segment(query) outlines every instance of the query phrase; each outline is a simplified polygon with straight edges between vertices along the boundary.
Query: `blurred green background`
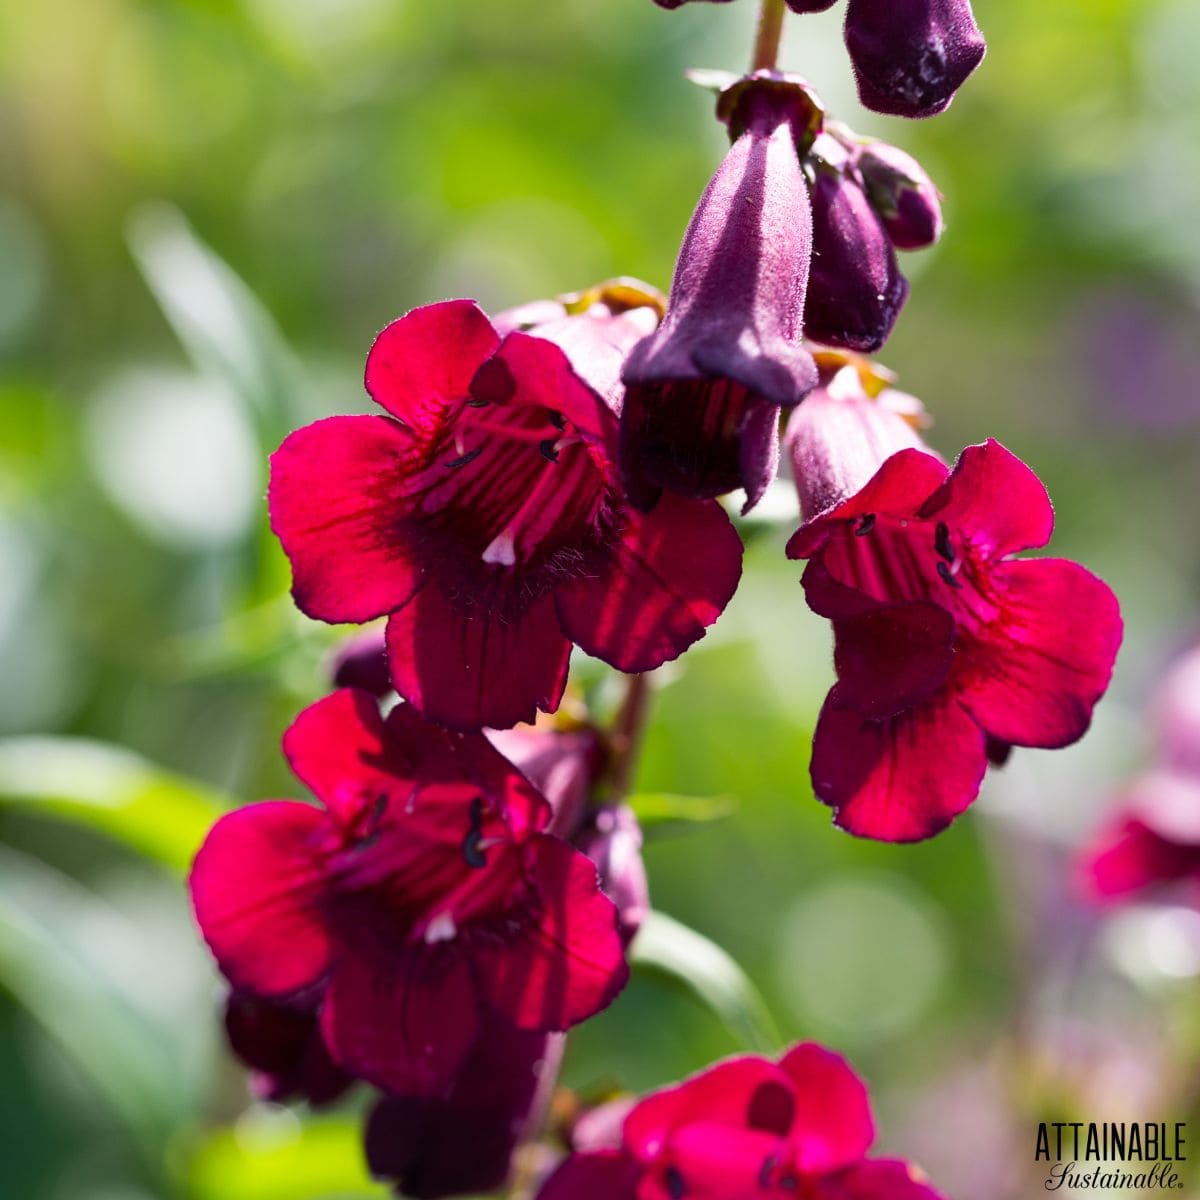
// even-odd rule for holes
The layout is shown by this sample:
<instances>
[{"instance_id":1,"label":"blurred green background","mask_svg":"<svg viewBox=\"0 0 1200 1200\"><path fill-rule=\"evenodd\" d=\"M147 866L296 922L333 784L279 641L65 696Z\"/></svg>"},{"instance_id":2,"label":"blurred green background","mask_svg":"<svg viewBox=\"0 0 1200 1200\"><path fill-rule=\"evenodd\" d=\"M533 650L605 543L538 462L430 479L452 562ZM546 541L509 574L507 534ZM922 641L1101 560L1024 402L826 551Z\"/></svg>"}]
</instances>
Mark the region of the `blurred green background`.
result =
<instances>
[{"instance_id":1,"label":"blurred green background","mask_svg":"<svg viewBox=\"0 0 1200 1200\"><path fill-rule=\"evenodd\" d=\"M0 7L0 1140L0 1195L28 1200L312 1200L385 1194L364 1180L354 1105L322 1118L251 1103L217 1036L218 982L191 926L180 875L220 804L295 793L277 750L284 724L321 691L332 632L290 609L285 561L265 530L265 455L292 426L363 406L361 365L375 330L412 305L467 294L494 308L629 272L665 288L690 209L723 149L708 96L681 79L687 66L739 68L749 56L751 2L662 12L646 0L1 0ZM742 591L711 635L663 677L638 784L643 791L737 797L731 818L655 835L647 851L656 905L728 949L755 980L785 1037L817 1037L850 1054L874 1086L884 1147L918 1159L955 1200L1015 1200L1041 1184L1032 1162L1037 1119L1183 1120L1195 1077L1197 932L1187 913L1131 915L1102 927L1072 900L1064 860L1146 749L1140 709L1162 664L1195 632L1200 396L1200 8L1191 0L976 0L990 55L945 117L912 126L858 109L834 12L790 21L783 64L811 77L837 116L916 152L945 192L949 232L936 250L905 259L914 293L884 358L937 417L932 439L945 454L994 434L1041 472L1059 510L1055 552L1083 559L1122 596L1129 631L1113 691L1084 744L1054 755L1019 750L970 815L932 843L910 848L860 844L834 830L807 788L808 735L831 674L826 624L809 614L782 548L792 517L755 522ZM739 1046L717 1014L660 972L644 968L614 1008L573 1037L566 1081L584 1091L658 1085Z\"/></svg>"}]
</instances>

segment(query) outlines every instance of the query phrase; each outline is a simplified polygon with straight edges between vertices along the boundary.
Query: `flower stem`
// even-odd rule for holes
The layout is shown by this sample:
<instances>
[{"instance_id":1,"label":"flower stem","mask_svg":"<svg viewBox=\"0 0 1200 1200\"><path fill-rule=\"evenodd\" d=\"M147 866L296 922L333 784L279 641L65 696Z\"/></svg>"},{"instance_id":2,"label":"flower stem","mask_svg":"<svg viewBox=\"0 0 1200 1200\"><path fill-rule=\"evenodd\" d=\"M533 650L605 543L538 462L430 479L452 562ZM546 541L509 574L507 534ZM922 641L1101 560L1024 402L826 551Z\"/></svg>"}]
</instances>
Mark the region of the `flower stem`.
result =
<instances>
[{"instance_id":1,"label":"flower stem","mask_svg":"<svg viewBox=\"0 0 1200 1200\"><path fill-rule=\"evenodd\" d=\"M610 735L612 762L609 775L612 799L621 800L627 795L632 779L647 713L650 691L649 674L641 673L628 675L626 694L618 711Z\"/></svg>"},{"instance_id":2,"label":"flower stem","mask_svg":"<svg viewBox=\"0 0 1200 1200\"><path fill-rule=\"evenodd\" d=\"M783 26L786 10L784 0L762 0L759 12L756 34L750 70L774 69L777 65Z\"/></svg>"}]
</instances>

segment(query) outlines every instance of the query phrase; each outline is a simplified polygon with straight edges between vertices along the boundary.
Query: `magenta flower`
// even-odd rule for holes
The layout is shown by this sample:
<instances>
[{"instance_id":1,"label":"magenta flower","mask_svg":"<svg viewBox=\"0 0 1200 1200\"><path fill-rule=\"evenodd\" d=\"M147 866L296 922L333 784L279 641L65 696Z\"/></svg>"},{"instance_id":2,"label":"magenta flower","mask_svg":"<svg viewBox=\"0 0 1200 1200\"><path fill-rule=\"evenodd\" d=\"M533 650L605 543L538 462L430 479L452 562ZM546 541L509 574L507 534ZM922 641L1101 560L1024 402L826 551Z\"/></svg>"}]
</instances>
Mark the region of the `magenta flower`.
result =
<instances>
[{"instance_id":1,"label":"magenta flower","mask_svg":"<svg viewBox=\"0 0 1200 1200\"><path fill-rule=\"evenodd\" d=\"M860 101L873 111L913 118L931 117L947 109L958 89L984 58L987 46L972 13L970 0L847 0L845 41L854 68Z\"/></svg>"},{"instance_id":2,"label":"magenta flower","mask_svg":"<svg viewBox=\"0 0 1200 1200\"><path fill-rule=\"evenodd\" d=\"M395 1182L398 1192L415 1200L437 1200L442 1197L495 1192L506 1184L512 1171L513 1154L539 1113L555 1080L565 1038L561 1035L522 1032L491 1016L445 1097L391 1096L381 1099L370 1112L365 1134L366 1156L372 1176Z\"/></svg>"},{"instance_id":3,"label":"magenta flower","mask_svg":"<svg viewBox=\"0 0 1200 1200\"><path fill-rule=\"evenodd\" d=\"M224 1015L224 1024L229 1044L235 1055L251 1070L250 1089L255 1097L276 1103L301 1098L318 1107L332 1102L343 1094L354 1081L331 1058L320 1033L316 1008L303 1000L288 1005L234 990L227 997Z\"/></svg>"},{"instance_id":4,"label":"magenta flower","mask_svg":"<svg viewBox=\"0 0 1200 1200\"><path fill-rule=\"evenodd\" d=\"M382 627L374 627L358 632L345 639L336 649L329 667L329 679L335 688L345 687L358 688L378 697L386 696L392 689L387 657L385 634Z\"/></svg>"},{"instance_id":5,"label":"magenta flower","mask_svg":"<svg viewBox=\"0 0 1200 1200\"><path fill-rule=\"evenodd\" d=\"M607 310L500 337L481 310L466 300L431 305L409 313L381 332L367 360L366 388L389 415L335 416L293 432L273 456L269 497L272 525L292 563L296 603L308 615L331 622L362 622L388 613L387 644L393 685L424 715L456 728L506 727L558 706L573 643L622 671L647 671L676 656L703 634L732 596L740 573L741 541L719 505L672 499L645 516L627 504L615 467L620 366L627 348L653 325L653 310L642 308L614 316Z\"/></svg>"},{"instance_id":6,"label":"magenta flower","mask_svg":"<svg viewBox=\"0 0 1200 1200\"><path fill-rule=\"evenodd\" d=\"M866 1158L875 1134L866 1088L842 1058L812 1043L797 1045L777 1063L754 1056L723 1061L681 1084L645 1097L625 1117L619 1146L572 1154L542 1188L538 1200L749 1200L753 1197L803 1197L807 1200L939 1200L917 1169L899 1160Z\"/></svg>"},{"instance_id":7,"label":"magenta flower","mask_svg":"<svg viewBox=\"0 0 1200 1200\"><path fill-rule=\"evenodd\" d=\"M815 176L811 187L813 231L811 272L804 316L806 335L812 340L837 348L867 353L880 349L889 337L909 292L908 283L900 271L886 224L872 206L846 149L829 134L820 134L807 158Z\"/></svg>"},{"instance_id":8,"label":"magenta flower","mask_svg":"<svg viewBox=\"0 0 1200 1200\"><path fill-rule=\"evenodd\" d=\"M1060 748L1081 738L1110 677L1122 630L1117 601L1105 584L1075 563L1058 559L1016 560L1014 553L1048 543L1054 516L1044 487L1031 470L995 441L965 449L952 473L934 454L912 447L893 452L867 480L863 438L841 421L824 422L810 399L798 414L790 445L806 521L788 543L788 557L810 560L802 578L809 607L834 623L836 683L825 701L815 733L811 769L815 795L836 810L836 824L857 835L891 841L915 841L938 833L975 799L989 758L1002 759L1012 745ZM859 396L846 401L861 415L872 403Z\"/></svg>"},{"instance_id":9,"label":"magenta flower","mask_svg":"<svg viewBox=\"0 0 1200 1200\"><path fill-rule=\"evenodd\" d=\"M305 709L284 736L284 752L296 774L322 802L266 801L230 813L218 820L197 855L189 882L198 923L223 973L237 989L263 999L282 1001L319 992L319 1023L327 1049L342 1069L390 1091L411 1094L443 1093L478 1040L484 1019L494 1013L516 1028L532 1032L563 1030L605 1007L623 986L627 973L613 903L599 891L595 867L586 856L544 831L551 815L548 804L481 735L456 734L421 719L409 705L399 705L384 722L369 694L344 689Z\"/></svg>"},{"instance_id":10,"label":"magenta flower","mask_svg":"<svg viewBox=\"0 0 1200 1200\"><path fill-rule=\"evenodd\" d=\"M621 466L632 501L650 510L664 491L707 499L743 486L748 509L758 501L777 471L779 408L795 406L817 381L813 362L801 339L812 242L811 206L797 153L797 140L810 141L821 112L809 89L797 82L765 75L740 81L722 95L723 111L736 140L702 196L684 236L662 326L633 349L623 370L627 390L621 422Z\"/></svg>"}]
</instances>

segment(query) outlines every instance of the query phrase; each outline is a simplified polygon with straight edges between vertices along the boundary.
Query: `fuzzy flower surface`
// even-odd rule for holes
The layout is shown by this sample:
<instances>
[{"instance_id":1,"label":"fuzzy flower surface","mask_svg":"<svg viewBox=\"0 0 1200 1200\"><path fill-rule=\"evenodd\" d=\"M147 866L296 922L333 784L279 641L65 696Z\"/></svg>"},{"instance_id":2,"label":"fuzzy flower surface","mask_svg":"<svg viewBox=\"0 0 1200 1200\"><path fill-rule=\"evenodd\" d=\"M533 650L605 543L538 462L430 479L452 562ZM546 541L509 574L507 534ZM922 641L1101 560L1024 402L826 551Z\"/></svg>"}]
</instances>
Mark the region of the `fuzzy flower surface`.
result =
<instances>
[{"instance_id":1,"label":"fuzzy flower surface","mask_svg":"<svg viewBox=\"0 0 1200 1200\"><path fill-rule=\"evenodd\" d=\"M876 1134L866 1087L842 1058L814 1043L798 1044L777 1062L759 1057L741 1057L722 1062L672 1088L649 1095L634 1106L624 1120L618 1145L572 1154L542 1188L538 1200L749 1200L753 1197L803 1197L807 1200L938 1200L938 1195L917 1169L900 1160L867 1158Z\"/></svg>"},{"instance_id":2,"label":"fuzzy flower surface","mask_svg":"<svg viewBox=\"0 0 1200 1200\"><path fill-rule=\"evenodd\" d=\"M549 805L481 735L454 733L424 720L408 705L399 705L384 720L370 695L346 688L304 710L284 735L284 755L321 805L273 799L222 816L209 833L194 862L189 883L198 924L223 973L238 991L266 1000L312 997L325 1047L341 1069L391 1092L427 1095L445 1093L493 1015L520 1031L562 1031L607 1006L628 977L613 903L599 891L595 866L585 855L544 831L551 818Z\"/></svg>"},{"instance_id":3,"label":"fuzzy flower surface","mask_svg":"<svg viewBox=\"0 0 1200 1200\"><path fill-rule=\"evenodd\" d=\"M862 436L845 437L845 421L823 422L817 404L789 439L806 520L787 545L789 558L808 560L802 581L809 608L833 622L837 681L825 700L816 729L810 770L817 797L836 810L835 823L856 835L890 841L915 841L940 832L977 797L989 759L1002 762L1012 746L1060 748L1078 740L1088 728L1094 706L1107 688L1123 631L1117 600L1102 581L1074 562L1055 558L1019 559L1014 555L1049 542L1054 514L1044 487L1032 470L994 440L965 449L951 471L928 448L900 447L867 478ZM872 402L861 396L842 400L862 414Z\"/></svg>"},{"instance_id":4,"label":"fuzzy flower surface","mask_svg":"<svg viewBox=\"0 0 1200 1200\"><path fill-rule=\"evenodd\" d=\"M715 621L737 587L742 544L719 504L672 497L646 515L629 504L616 467L620 369L626 353L656 322L651 309L591 313L501 335L473 301L457 300L422 307L393 322L378 337L367 360L366 389L387 415L336 416L292 432L272 457L269 502L272 525L292 564L296 604L308 615L326 621L360 623L387 614L387 655L394 688L426 716L457 729L504 728L556 708L563 692L572 644L622 671L643 672L679 655Z\"/></svg>"}]
</instances>

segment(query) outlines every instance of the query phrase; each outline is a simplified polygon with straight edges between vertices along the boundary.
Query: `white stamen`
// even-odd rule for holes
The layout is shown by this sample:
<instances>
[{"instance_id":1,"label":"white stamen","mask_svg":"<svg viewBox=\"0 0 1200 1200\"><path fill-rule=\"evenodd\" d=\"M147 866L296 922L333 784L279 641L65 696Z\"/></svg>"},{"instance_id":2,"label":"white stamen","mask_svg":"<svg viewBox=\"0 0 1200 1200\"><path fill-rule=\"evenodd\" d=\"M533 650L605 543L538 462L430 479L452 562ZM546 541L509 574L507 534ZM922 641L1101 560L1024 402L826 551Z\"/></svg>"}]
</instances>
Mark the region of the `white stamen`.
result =
<instances>
[{"instance_id":1,"label":"white stamen","mask_svg":"<svg viewBox=\"0 0 1200 1200\"><path fill-rule=\"evenodd\" d=\"M496 565L513 566L516 560L515 545L511 529L509 528L492 540L483 552L482 558L485 563Z\"/></svg>"},{"instance_id":2,"label":"white stamen","mask_svg":"<svg viewBox=\"0 0 1200 1200\"><path fill-rule=\"evenodd\" d=\"M424 939L427 944L433 944L453 940L457 934L457 928L452 913L445 911L435 916L427 925Z\"/></svg>"}]
</instances>

